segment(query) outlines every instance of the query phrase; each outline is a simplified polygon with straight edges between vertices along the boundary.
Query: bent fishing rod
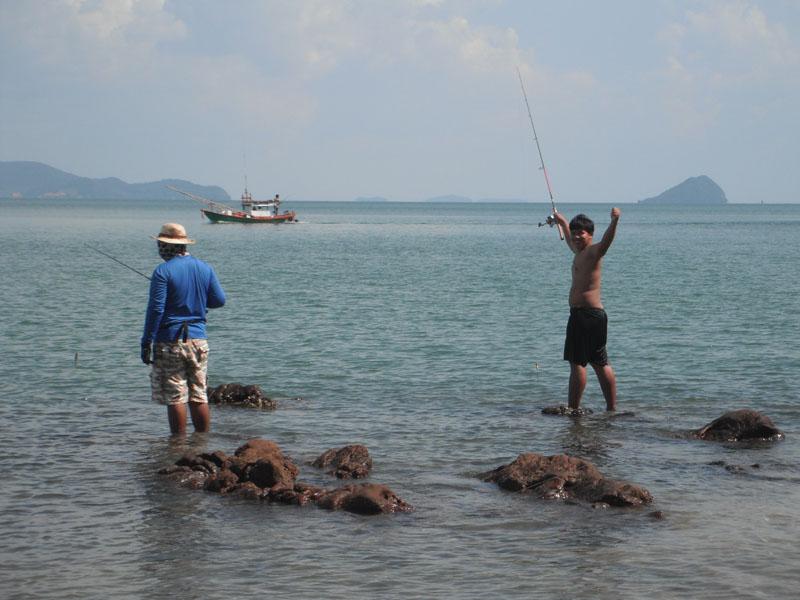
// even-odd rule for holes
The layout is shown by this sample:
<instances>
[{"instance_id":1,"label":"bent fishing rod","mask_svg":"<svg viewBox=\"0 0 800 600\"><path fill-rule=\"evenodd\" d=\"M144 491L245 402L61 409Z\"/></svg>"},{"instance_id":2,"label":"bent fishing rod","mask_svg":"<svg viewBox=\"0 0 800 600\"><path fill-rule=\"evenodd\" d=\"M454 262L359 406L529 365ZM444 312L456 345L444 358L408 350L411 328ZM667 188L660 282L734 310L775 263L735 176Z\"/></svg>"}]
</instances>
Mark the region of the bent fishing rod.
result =
<instances>
[{"instance_id":1,"label":"bent fishing rod","mask_svg":"<svg viewBox=\"0 0 800 600\"><path fill-rule=\"evenodd\" d=\"M85 244L86 246L95 251L111 259L125 267L133 271L151 281L151 277L143 273L130 266L110 255L88 244Z\"/></svg>"},{"instance_id":2,"label":"bent fishing rod","mask_svg":"<svg viewBox=\"0 0 800 600\"><path fill-rule=\"evenodd\" d=\"M554 202L554 198L545 166L542 153L531 112L521 75L519 68L517 68L518 75L533 132L533 136L536 144L540 160L541 170L543 171L551 203L553 210L553 214L557 213L557 209ZM544 223L539 223L539 227L547 224L552 227L555 224L558 228L560 239L564 240L564 234L560 225L556 223L552 215L547 217Z\"/></svg>"}]
</instances>

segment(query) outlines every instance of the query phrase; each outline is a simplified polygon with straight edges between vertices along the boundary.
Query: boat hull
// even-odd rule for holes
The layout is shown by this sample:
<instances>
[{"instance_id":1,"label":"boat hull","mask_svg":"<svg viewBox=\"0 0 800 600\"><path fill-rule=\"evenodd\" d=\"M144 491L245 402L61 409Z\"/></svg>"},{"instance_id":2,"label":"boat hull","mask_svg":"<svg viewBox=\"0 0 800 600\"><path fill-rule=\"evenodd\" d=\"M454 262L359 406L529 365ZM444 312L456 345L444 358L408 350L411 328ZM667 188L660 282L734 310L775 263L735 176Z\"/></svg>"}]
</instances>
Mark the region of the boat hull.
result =
<instances>
[{"instance_id":1,"label":"boat hull","mask_svg":"<svg viewBox=\"0 0 800 600\"><path fill-rule=\"evenodd\" d=\"M247 215L243 213L233 213L229 214L216 212L211 210L201 209L202 214L213 223L271 223L276 224L288 222L294 222L296 217L295 213L287 213L275 216L265 217Z\"/></svg>"}]
</instances>

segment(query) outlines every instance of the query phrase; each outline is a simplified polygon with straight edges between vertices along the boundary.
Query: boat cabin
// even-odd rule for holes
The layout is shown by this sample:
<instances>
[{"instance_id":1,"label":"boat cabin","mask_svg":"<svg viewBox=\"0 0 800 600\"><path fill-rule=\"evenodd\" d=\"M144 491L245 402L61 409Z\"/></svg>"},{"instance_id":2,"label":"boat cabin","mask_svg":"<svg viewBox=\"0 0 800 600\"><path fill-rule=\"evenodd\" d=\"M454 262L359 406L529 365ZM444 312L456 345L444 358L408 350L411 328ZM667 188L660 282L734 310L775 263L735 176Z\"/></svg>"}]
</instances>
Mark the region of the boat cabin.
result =
<instances>
[{"instance_id":1,"label":"boat cabin","mask_svg":"<svg viewBox=\"0 0 800 600\"><path fill-rule=\"evenodd\" d=\"M242 204L242 209L245 214L252 217L278 217L278 208L281 203L278 193L273 200L253 200L252 195L246 188L241 198Z\"/></svg>"}]
</instances>

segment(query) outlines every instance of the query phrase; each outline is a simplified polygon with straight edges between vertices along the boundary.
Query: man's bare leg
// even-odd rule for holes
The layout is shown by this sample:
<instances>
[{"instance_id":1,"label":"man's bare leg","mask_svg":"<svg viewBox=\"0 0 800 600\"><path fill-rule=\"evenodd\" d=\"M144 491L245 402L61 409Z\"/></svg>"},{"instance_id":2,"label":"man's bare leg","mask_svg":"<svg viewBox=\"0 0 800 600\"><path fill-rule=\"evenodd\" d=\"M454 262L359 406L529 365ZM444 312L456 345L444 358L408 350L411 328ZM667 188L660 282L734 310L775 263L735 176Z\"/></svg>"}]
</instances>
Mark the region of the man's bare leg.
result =
<instances>
[{"instance_id":1,"label":"man's bare leg","mask_svg":"<svg viewBox=\"0 0 800 600\"><path fill-rule=\"evenodd\" d=\"M167 406L169 426L172 434L185 433L187 418L186 404L172 404Z\"/></svg>"},{"instance_id":2,"label":"man's bare leg","mask_svg":"<svg viewBox=\"0 0 800 600\"><path fill-rule=\"evenodd\" d=\"M210 428L210 412L208 403L189 402L192 422L196 432L208 432Z\"/></svg>"},{"instance_id":3,"label":"man's bare leg","mask_svg":"<svg viewBox=\"0 0 800 600\"><path fill-rule=\"evenodd\" d=\"M571 370L569 382L568 401L569 408L575 409L579 408L581 398L587 382L586 367L574 363L570 363Z\"/></svg>"},{"instance_id":4,"label":"man's bare leg","mask_svg":"<svg viewBox=\"0 0 800 600\"><path fill-rule=\"evenodd\" d=\"M613 370L610 365L603 365L603 366L592 364L596 374L607 404L607 411L616 411L616 389L615 376Z\"/></svg>"}]
</instances>

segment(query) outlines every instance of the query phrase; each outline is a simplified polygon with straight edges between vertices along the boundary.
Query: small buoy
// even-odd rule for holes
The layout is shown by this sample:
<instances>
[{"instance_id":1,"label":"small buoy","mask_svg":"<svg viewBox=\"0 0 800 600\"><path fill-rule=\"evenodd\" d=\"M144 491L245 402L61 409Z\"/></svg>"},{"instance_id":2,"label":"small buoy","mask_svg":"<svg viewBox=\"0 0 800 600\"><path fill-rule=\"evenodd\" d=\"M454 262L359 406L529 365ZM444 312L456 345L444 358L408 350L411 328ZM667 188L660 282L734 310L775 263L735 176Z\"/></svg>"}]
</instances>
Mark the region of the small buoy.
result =
<instances>
[{"instance_id":1,"label":"small buoy","mask_svg":"<svg viewBox=\"0 0 800 600\"><path fill-rule=\"evenodd\" d=\"M539 365L537 362L535 365L536 370L538 371L539 369Z\"/></svg>"}]
</instances>

